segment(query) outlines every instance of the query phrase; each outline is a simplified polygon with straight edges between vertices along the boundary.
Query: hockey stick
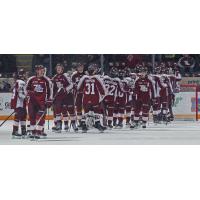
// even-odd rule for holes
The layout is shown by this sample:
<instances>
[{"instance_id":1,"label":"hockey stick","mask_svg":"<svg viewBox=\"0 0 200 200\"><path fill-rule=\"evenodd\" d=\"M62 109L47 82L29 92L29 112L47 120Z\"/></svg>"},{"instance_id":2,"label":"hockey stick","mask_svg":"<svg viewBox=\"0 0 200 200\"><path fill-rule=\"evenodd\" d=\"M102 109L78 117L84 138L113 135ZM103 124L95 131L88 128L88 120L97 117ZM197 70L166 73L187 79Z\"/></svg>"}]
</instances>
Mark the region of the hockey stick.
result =
<instances>
[{"instance_id":1,"label":"hockey stick","mask_svg":"<svg viewBox=\"0 0 200 200\"><path fill-rule=\"evenodd\" d=\"M15 111L9 115L0 125L0 127L12 116L15 112Z\"/></svg>"},{"instance_id":2,"label":"hockey stick","mask_svg":"<svg viewBox=\"0 0 200 200\"><path fill-rule=\"evenodd\" d=\"M42 118L43 118L46 113L46 110L45 110L38 120L35 126L37 126L40 122Z\"/></svg>"},{"instance_id":3,"label":"hockey stick","mask_svg":"<svg viewBox=\"0 0 200 200\"><path fill-rule=\"evenodd\" d=\"M59 88L54 97L52 101L54 103L55 100L62 88Z\"/></svg>"},{"instance_id":4,"label":"hockey stick","mask_svg":"<svg viewBox=\"0 0 200 200\"><path fill-rule=\"evenodd\" d=\"M49 108L47 108L48 121L48 131L49 129Z\"/></svg>"}]
</instances>

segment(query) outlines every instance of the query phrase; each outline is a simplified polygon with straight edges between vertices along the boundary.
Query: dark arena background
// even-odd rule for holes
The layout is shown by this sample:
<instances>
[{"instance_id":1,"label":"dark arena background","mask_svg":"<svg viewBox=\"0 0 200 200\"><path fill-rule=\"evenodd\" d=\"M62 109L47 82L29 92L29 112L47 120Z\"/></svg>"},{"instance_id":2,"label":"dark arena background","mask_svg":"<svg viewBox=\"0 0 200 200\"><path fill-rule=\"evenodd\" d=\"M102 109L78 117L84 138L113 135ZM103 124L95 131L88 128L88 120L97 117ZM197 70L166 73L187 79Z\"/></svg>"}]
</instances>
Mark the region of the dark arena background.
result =
<instances>
[{"instance_id":1,"label":"dark arena background","mask_svg":"<svg viewBox=\"0 0 200 200\"><path fill-rule=\"evenodd\" d=\"M199 54L0 54L0 125L0 144L200 144L200 135L198 134L199 124L198 120L200 116L199 111L200 57ZM29 112L26 118L26 137L12 138L13 124L15 114L13 109L11 109L11 99L13 94L13 90L20 70L24 71L25 82L35 75L37 70L42 66L45 70L45 76L52 80L56 74L58 65L63 67L63 71L72 83L73 87L71 92L74 100L74 117L68 109L64 114L55 116L54 103L52 99L51 105L45 110L45 122L42 129L47 136L38 138L30 138L28 128L30 127L29 120ZM98 76L107 88L105 80L108 75L121 89L121 85L125 88L124 84L128 85L129 89L121 91L126 97L126 102L121 109L122 104L115 101L120 95L116 89L115 99L107 106L104 101L100 102L101 112L98 116L93 116L89 111L88 115L83 114L78 115L76 100L78 93L74 92L80 83L73 81L73 76L79 66L84 66L83 73L90 77L90 69L95 71L93 75ZM135 84L142 74L152 78L156 92L161 96L149 100L149 115L143 117L144 111L140 110L138 120L136 114L138 107L134 95ZM170 83L168 94L160 93L159 84L168 84L167 79ZM84 132L80 121L85 117L87 127L87 131ZM61 128L56 127L55 120L56 116L58 121L62 121ZM95 124L96 117L99 117L102 128L99 124ZM158 77L161 83L156 84L155 76ZM161 98L166 95L167 97L167 103ZM114 108L110 115L109 106ZM73 127L72 121L75 121L76 127ZM85 91L84 85L80 93ZM64 125L67 120L68 128ZM143 120L147 118L145 125ZM156 108L158 101L160 105ZM138 123L136 128L135 126L136 121Z\"/></svg>"}]
</instances>

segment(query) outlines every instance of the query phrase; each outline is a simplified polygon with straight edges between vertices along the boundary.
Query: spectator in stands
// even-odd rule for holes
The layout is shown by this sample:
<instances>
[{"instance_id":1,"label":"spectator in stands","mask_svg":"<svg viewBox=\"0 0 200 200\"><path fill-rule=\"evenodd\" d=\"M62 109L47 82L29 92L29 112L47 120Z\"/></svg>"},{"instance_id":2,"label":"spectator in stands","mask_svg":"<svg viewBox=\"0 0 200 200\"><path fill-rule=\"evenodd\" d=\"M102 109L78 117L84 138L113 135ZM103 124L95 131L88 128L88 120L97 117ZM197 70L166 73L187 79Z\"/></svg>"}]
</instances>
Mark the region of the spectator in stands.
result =
<instances>
[{"instance_id":1,"label":"spectator in stands","mask_svg":"<svg viewBox=\"0 0 200 200\"><path fill-rule=\"evenodd\" d=\"M17 71L16 62L16 56L11 54L0 54L0 72L3 73L12 73L16 71Z\"/></svg>"},{"instance_id":2,"label":"spectator in stands","mask_svg":"<svg viewBox=\"0 0 200 200\"><path fill-rule=\"evenodd\" d=\"M137 66L136 65L141 63L142 61L142 55L138 54L131 54L127 55L126 59L126 63L127 67L128 67L132 69L133 69Z\"/></svg>"},{"instance_id":3,"label":"spectator in stands","mask_svg":"<svg viewBox=\"0 0 200 200\"><path fill-rule=\"evenodd\" d=\"M191 56L188 54L184 54L183 57L180 58L178 62L179 67L180 67L181 74L183 74L185 76L192 76L194 71L195 63L195 59Z\"/></svg>"}]
</instances>

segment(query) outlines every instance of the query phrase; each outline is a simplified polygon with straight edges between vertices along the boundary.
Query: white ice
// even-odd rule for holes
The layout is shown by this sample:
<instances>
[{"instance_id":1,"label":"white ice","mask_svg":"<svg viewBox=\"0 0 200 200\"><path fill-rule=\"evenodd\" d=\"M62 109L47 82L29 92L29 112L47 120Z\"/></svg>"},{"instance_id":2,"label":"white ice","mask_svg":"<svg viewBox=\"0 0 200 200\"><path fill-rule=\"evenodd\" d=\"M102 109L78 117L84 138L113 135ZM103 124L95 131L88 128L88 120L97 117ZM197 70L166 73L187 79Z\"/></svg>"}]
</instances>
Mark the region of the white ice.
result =
<instances>
[{"instance_id":1,"label":"white ice","mask_svg":"<svg viewBox=\"0 0 200 200\"><path fill-rule=\"evenodd\" d=\"M108 145L107 144L113 145L112 144L124 145L129 144L129 145L134 144L147 144L145 145L152 144L200 144L200 123L192 121L176 121L172 123L167 125L167 126L163 124L155 125L153 123L149 123L148 127L145 129L131 130L127 128L119 129L107 130L103 133L99 133L97 130L91 129L87 134L79 132L80 133L75 133L71 131L67 133L63 131L62 133L53 133L52 131L47 129L47 121L46 124L46 128L45 132L49 135L46 139L41 139L37 141L32 141L29 139L12 139L11 135L12 129L12 121L7 121L0 129L0 144L5 144L22 145L24 144L29 145L42 144L40 145L49 144L49 145L53 144L60 145L58 144L67 145L91 144L95 145L102 144ZM51 130L51 126L52 122L50 122L50 128Z\"/></svg>"}]
</instances>

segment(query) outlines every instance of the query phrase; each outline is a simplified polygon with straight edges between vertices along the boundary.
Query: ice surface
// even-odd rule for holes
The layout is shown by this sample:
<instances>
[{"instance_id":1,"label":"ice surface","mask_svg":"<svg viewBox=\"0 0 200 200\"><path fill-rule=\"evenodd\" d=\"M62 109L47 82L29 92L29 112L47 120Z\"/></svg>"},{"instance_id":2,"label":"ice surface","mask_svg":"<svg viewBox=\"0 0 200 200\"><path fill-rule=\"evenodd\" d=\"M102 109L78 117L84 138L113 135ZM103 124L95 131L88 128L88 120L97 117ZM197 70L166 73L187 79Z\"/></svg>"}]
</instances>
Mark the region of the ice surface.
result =
<instances>
[{"instance_id":1,"label":"ice surface","mask_svg":"<svg viewBox=\"0 0 200 200\"><path fill-rule=\"evenodd\" d=\"M35 144L40 144L42 145L47 144L51 145L52 144L72 145L85 144L92 144L96 145L101 144L130 144L191 144L200 144L200 123L191 121L177 121L172 123L167 126L163 124L155 125L153 123L149 123L147 129L131 130L127 128L119 129L107 130L103 133L99 133L96 129L89 130L87 134L79 132L80 133L75 133L72 131L67 133L63 131L62 133L52 133L52 131L47 129L47 121L46 124L46 132L49 136L45 139L41 139L38 141L32 141L29 139L12 139L11 135L12 129L12 121L7 121L0 129L0 144L13 144L20 145L26 144L30 145ZM50 129L52 123L50 121Z\"/></svg>"}]
</instances>

